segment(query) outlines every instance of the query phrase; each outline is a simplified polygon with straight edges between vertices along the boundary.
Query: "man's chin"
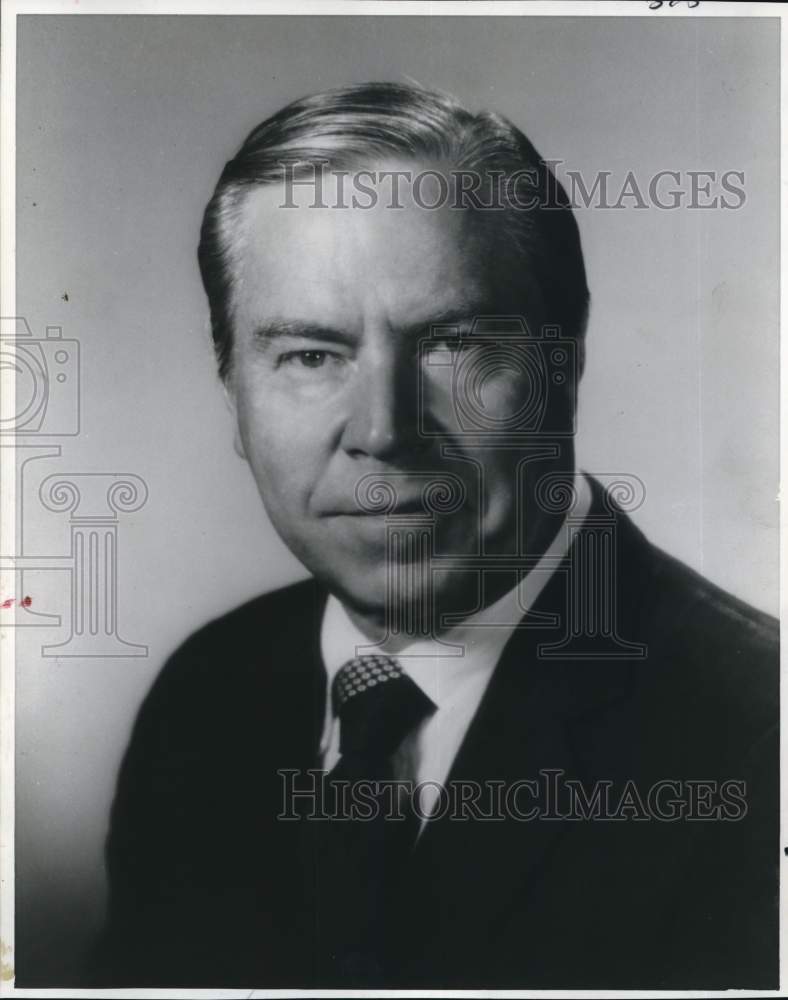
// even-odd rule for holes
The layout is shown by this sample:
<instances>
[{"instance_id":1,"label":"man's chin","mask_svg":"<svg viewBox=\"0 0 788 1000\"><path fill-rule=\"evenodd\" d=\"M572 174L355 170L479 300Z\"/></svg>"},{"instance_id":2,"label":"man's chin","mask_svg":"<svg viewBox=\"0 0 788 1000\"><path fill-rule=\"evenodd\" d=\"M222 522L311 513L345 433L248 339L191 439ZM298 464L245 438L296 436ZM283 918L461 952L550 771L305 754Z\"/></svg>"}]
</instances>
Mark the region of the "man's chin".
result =
<instances>
[{"instance_id":1,"label":"man's chin","mask_svg":"<svg viewBox=\"0 0 788 1000\"><path fill-rule=\"evenodd\" d=\"M406 644L415 640L439 636L446 629L439 626L446 613L462 616L473 610L476 595L474 586L458 587L458 581L441 581L435 575L429 582L422 571L411 575L404 566L404 572L388 574L383 567L379 573L351 578L321 578L324 585L343 605L351 619L372 642L393 641Z\"/></svg>"},{"instance_id":2,"label":"man's chin","mask_svg":"<svg viewBox=\"0 0 788 1000\"><path fill-rule=\"evenodd\" d=\"M374 625L378 631L389 621L391 604L385 580L363 578L352 579L333 579L324 581L331 593L338 598L354 619L360 618Z\"/></svg>"},{"instance_id":3,"label":"man's chin","mask_svg":"<svg viewBox=\"0 0 788 1000\"><path fill-rule=\"evenodd\" d=\"M415 635L431 634L431 623L425 619L425 614L430 614L431 594L422 586L409 585L396 573L388 573L383 562L374 571L350 576L343 576L315 574L333 595L340 600L353 621L373 642L406 631ZM405 582L404 592L397 584Z\"/></svg>"},{"instance_id":4,"label":"man's chin","mask_svg":"<svg viewBox=\"0 0 788 1000\"><path fill-rule=\"evenodd\" d=\"M321 546L313 546L311 552L320 557L310 560L304 552L301 559L318 580L341 601L353 619L367 632L375 631L376 638L406 629L416 635L433 635L440 631L430 619L436 607L442 612L461 616L476 608L478 584L477 574L438 569L430 564L429 553L420 552L417 539L411 538L397 550L397 558L393 558L383 529L378 539L370 527L370 535L361 539L356 535L350 545L345 538L336 538L329 550L323 536ZM454 550L463 551L458 543Z\"/></svg>"}]
</instances>

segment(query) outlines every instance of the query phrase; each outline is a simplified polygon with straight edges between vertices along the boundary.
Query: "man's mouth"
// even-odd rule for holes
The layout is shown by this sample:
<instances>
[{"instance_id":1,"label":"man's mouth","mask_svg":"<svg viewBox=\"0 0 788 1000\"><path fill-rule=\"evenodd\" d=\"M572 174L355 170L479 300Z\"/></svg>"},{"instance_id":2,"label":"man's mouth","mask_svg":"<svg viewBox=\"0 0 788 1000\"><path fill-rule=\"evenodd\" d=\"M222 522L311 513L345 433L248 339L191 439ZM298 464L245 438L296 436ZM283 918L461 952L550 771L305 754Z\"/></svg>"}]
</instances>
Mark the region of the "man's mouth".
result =
<instances>
[{"instance_id":1,"label":"man's mouth","mask_svg":"<svg viewBox=\"0 0 788 1000\"><path fill-rule=\"evenodd\" d=\"M379 510L362 508L357 506L343 508L330 512L327 516L334 516L368 518L376 518L407 515L422 514L428 513L421 498L416 498L399 500L391 506L382 506Z\"/></svg>"}]
</instances>

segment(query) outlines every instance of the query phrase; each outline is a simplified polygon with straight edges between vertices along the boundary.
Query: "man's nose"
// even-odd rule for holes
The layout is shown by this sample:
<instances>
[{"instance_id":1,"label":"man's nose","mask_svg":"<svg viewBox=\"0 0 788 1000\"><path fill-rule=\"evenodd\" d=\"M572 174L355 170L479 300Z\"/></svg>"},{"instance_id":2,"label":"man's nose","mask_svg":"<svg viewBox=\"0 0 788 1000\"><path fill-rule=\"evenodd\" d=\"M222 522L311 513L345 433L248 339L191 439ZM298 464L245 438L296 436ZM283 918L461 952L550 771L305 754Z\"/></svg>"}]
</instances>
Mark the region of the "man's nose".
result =
<instances>
[{"instance_id":1,"label":"man's nose","mask_svg":"<svg viewBox=\"0 0 788 1000\"><path fill-rule=\"evenodd\" d=\"M405 458L419 448L417 401L418 396L417 365L413 359L400 356L393 350L377 353L360 364L351 392L348 418L344 430L342 444L347 453L355 457L366 456L391 462L394 458Z\"/></svg>"}]
</instances>

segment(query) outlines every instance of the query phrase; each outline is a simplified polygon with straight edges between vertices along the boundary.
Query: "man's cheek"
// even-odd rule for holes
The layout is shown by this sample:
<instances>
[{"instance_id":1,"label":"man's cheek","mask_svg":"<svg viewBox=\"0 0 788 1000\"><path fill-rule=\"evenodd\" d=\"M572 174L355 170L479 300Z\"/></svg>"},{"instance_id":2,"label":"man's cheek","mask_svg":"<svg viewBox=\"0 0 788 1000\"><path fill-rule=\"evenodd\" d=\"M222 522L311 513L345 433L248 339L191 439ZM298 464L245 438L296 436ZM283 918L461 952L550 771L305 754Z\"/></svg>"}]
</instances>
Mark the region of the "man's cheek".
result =
<instances>
[{"instance_id":1,"label":"man's cheek","mask_svg":"<svg viewBox=\"0 0 788 1000\"><path fill-rule=\"evenodd\" d=\"M458 417L457 392L453 382L451 369L447 366L430 370L422 382L423 391L420 402L423 411L420 415L420 424L440 428L450 433L461 430Z\"/></svg>"},{"instance_id":2,"label":"man's cheek","mask_svg":"<svg viewBox=\"0 0 788 1000\"><path fill-rule=\"evenodd\" d=\"M291 519L295 517L302 518L307 514L308 500L314 489L314 463L309 461L309 456L300 452L294 444L292 447L273 446L262 455L256 476L259 487L281 511L283 517Z\"/></svg>"}]
</instances>

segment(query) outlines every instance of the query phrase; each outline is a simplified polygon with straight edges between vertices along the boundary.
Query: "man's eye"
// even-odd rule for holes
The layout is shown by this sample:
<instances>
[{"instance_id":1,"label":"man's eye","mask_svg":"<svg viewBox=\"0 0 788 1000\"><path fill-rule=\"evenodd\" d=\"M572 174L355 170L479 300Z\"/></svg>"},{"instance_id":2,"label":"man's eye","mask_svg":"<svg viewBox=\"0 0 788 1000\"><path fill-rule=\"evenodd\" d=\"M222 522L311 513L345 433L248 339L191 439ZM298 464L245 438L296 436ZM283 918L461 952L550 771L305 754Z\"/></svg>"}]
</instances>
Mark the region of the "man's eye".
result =
<instances>
[{"instance_id":1,"label":"man's eye","mask_svg":"<svg viewBox=\"0 0 788 1000\"><path fill-rule=\"evenodd\" d=\"M287 364L295 364L305 368L316 369L323 366L328 356L328 352L320 350L301 350L289 352L280 358L280 363Z\"/></svg>"},{"instance_id":2,"label":"man's eye","mask_svg":"<svg viewBox=\"0 0 788 1000\"><path fill-rule=\"evenodd\" d=\"M468 350L474 345L471 337L456 337L437 338L427 343L426 350L428 356L453 356L459 353Z\"/></svg>"}]
</instances>

